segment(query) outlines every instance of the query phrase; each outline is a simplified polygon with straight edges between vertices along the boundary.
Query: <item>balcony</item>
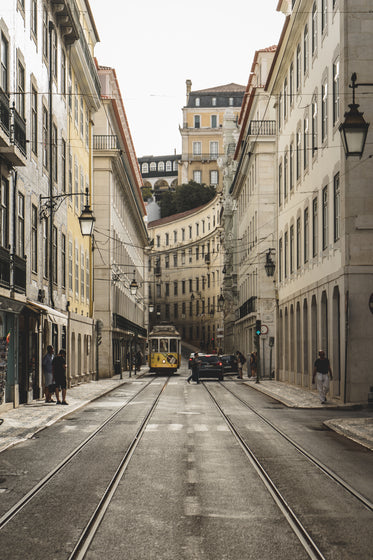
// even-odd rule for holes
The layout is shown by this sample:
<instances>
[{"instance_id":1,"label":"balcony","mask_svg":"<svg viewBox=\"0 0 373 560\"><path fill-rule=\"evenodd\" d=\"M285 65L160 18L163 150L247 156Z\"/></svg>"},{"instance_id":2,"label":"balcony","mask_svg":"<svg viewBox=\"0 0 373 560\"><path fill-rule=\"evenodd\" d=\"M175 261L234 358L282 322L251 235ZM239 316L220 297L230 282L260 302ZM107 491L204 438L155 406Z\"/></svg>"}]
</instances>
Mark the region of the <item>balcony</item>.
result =
<instances>
[{"instance_id":1,"label":"balcony","mask_svg":"<svg viewBox=\"0 0 373 560\"><path fill-rule=\"evenodd\" d=\"M120 148L118 138L116 135L93 135L93 149L102 151L107 150L119 150Z\"/></svg>"},{"instance_id":2,"label":"balcony","mask_svg":"<svg viewBox=\"0 0 373 560\"><path fill-rule=\"evenodd\" d=\"M13 107L12 114L12 120L11 129L13 133L11 140L13 140L13 142L19 149L24 156L26 156L26 122Z\"/></svg>"},{"instance_id":3,"label":"balcony","mask_svg":"<svg viewBox=\"0 0 373 560\"><path fill-rule=\"evenodd\" d=\"M248 133L250 135L276 135L276 120L252 120L250 123Z\"/></svg>"},{"instance_id":4,"label":"balcony","mask_svg":"<svg viewBox=\"0 0 373 560\"><path fill-rule=\"evenodd\" d=\"M183 154L182 157L182 161L187 161L191 162L195 161L200 162L208 162L215 161L218 159L219 155L218 153L209 153L197 154L191 153L189 154Z\"/></svg>"},{"instance_id":5,"label":"balcony","mask_svg":"<svg viewBox=\"0 0 373 560\"><path fill-rule=\"evenodd\" d=\"M10 107L9 98L1 89L0 91L0 153L11 166L24 166L26 163L26 122L17 111L13 102L13 107Z\"/></svg>"},{"instance_id":6,"label":"balcony","mask_svg":"<svg viewBox=\"0 0 373 560\"><path fill-rule=\"evenodd\" d=\"M0 88L0 126L2 130L9 138L10 128L10 104L8 95ZM4 144L0 135L0 145Z\"/></svg>"},{"instance_id":7,"label":"balcony","mask_svg":"<svg viewBox=\"0 0 373 560\"><path fill-rule=\"evenodd\" d=\"M256 310L256 302L257 296L253 296L247 300L239 309L239 317L240 319L251 313L255 312Z\"/></svg>"},{"instance_id":8,"label":"balcony","mask_svg":"<svg viewBox=\"0 0 373 560\"><path fill-rule=\"evenodd\" d=\"M13 283L13 288L16 292L24 294L26 293L26 257L23 258L13 254L13 276L14 280Z\"/></svg>"},{"instance_id":9,"label":"balcony","mask_svg":"<svg viewBox=\"0 0 373 560\"><path fill-rule=\"evenodd\" d=\"M10 288L10 251L0 246L0 287Z\"/></svg>"},{"instance_id":10,"label":"balcony","mask_svg":"<svg viewBox=\"0 0 373 560\"><path fill-rule=\"evenodd\" d=\"M65 44L70 45L79 39L79 28L80 24L79 19L79 14L76 6L74 0L50 0L55 9L55 15L57 23L61 30L64 37Z\"/></svg>"}]
</instances>

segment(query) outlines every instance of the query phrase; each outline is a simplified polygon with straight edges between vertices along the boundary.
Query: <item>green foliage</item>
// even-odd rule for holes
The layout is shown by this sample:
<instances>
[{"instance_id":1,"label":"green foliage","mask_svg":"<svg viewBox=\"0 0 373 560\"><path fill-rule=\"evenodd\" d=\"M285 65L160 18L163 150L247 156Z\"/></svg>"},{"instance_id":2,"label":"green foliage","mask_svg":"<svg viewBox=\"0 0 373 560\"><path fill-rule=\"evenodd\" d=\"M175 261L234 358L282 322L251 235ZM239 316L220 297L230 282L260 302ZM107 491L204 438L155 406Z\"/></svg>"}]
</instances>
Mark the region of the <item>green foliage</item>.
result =
<instances>
[{"instance_id":1,"label":"green foliage","mask_svg":"<svg viewBox=\"0 0 373 560\"><path fill-rule=\"evenodd\" d=\"M191 181L187 184L184 184L177 186L174 192L170 191L164 192L161 197L160 203L161 207L161 218L166 217L170 215L186 211L203 205L207 203L215 196L216 192L214 187L201 184Z\"/></svg>"},{"instance_id":2,"label":"green foliage","mask_svg":"<svg viewBox=\"0 0 373 560\"><path fill-rule=\"evenodd\" d=\"M142 197L144 201L151 199L153 195L153 192L150 186L145 186L141 188L142 193Z\"/></svg>"}]
</instances>

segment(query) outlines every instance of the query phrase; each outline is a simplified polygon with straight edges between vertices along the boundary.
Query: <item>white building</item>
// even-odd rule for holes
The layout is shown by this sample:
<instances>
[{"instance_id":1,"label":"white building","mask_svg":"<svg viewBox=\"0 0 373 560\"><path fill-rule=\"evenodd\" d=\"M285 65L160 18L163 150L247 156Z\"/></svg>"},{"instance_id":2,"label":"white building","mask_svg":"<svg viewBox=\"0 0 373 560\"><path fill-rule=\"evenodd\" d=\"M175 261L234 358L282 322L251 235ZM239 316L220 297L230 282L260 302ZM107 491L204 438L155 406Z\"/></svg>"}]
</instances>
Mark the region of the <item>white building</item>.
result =
<instances>
[{"instance_id":1,"label":"white building","mask_svg":"<svg viewBox=\"0 0 373 560\"><path fill-rule=\"evenodd\" d=\"M346 402L366 401L372 380L373 344L373 318L369 305L373 282L373 228L372 183L373 161L370 157L369 145L372 141L372 128L369 132L365 156L361 159L345 157L338 128L353 96L348 86L353 71L357 73L359 83L373 83L373 15L367 0L281 0L277 8L287 15L285 24L265 90L277 99L278 144L277 163L278 207L277 274L279 304L277 358L277 374L279 379L310 388L313 365L318 349L323 348L329 356L334 374L331 390L332 396ZM373 120L373 89L361 87L357 91L357 98L368 122Z\"/></svg>"}]
</instances>

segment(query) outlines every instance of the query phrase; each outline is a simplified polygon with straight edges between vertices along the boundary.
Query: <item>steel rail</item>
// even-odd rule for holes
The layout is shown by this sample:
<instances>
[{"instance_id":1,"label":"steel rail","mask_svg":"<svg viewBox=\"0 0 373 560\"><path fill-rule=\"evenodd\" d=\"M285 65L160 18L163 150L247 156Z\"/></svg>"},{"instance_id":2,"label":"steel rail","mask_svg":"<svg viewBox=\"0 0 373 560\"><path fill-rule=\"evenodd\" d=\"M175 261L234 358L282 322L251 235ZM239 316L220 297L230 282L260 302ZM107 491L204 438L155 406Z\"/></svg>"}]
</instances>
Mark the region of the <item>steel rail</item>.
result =
<instances>
[{"instance_id":1,"label":"steel rail","mask_svg":"<svg viewBox=\"0 0 373 560\"><path fill-rule=\"evenodd\" d=\"M301 446L273 423L240 397L227 387L221 383L225 390L232 394L236 399L253 412L279 434L299 452L331 479L363 504L369 511L373 511L373 503L367 498L361 494L342 478Z\"/></svg>"},{"instance_id":2,"label":"steel rail","mask_svg":"<svg viewBox=\"0 0 373 560\"><path fill-rule=\"evenodd\" d=\"M97 428L71 452L53 469L42 479L11 508L0 518L0 530L20 512L48 483L58 473L96 436L105 426L109 423L126 407L144 391L155 379L152 379L118 409L112 414Z\"/></svg>"},{"instance_id":3,"label":"steel rail","mask_svg":"<svg viewBox=\"0 0 373 560\"><path fill-rule=\"evenodd\" d=\"M307 553L312 560L326 560L325 557L319 549L314 541L297 516L286 501L260 462L241 436L231 420L225 413L220 405L207 387L206 383L202 383L213 402L228 425L229 428L246 455L272 497Z\"/></svg>"},{"instance_id":4,"label":"steel rail","mask_svg":"<svg viewBox=\"0 0 373 560\"><path fill-rule=\"evenodd\" d=\"M158 403L160 398L168 383L170 378L168 377L144 418L138 430L122 459L89 521L83 530L68 560L82 560L85 556L88 549L96 534L118 486L139 443Z\"/></svg>"}]
</instances>

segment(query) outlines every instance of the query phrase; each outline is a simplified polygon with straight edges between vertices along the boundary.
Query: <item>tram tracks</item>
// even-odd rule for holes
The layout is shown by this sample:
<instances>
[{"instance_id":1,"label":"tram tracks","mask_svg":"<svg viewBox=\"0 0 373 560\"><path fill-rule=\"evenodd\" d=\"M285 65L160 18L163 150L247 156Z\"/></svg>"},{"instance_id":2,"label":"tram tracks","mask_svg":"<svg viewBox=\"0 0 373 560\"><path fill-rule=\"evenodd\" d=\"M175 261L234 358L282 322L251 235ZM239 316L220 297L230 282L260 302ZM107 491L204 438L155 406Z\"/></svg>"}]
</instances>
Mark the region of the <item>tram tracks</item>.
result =
<instances>
[{"instance_id":1,"label":"tram tracks","mask_svg":"<svg viewBox=\"0 0 373 560\"><path fill-rule=\"evenodd\" d=\"M207 383L203 383L204 387L232 433L271 496L286 519L308 555L313 560L325 560L325 557L307 529L302 522L299 516L290 505L282 492L274 481L261 461L242 435L239 429L235 423L227 413L209 388ZM253 407L232 391L222 383L218 384L228 392L243 405L252 412L289 443L299 453L315 466L324 474L328 476L331 480L350 494L361 504L370 511L373 511L373 504L365 497L358 492L334 472L307 451Z\"/></svg>"},{"instance_id":2,"label":"tram tracks","mask_svg":"<svg viewBox=\"0 0 373 560\"><path fill-rule=\"evenodd\" d=\"M0 517L0 531L11 521L44 489L53 481L55 477L81 453L104 429L114 421L119 414L139 397L155 380L151 380L142 387L121 406L107 418L85 439L74 449L55 467L35 485L15 504L5 513ZM168 377L152 403L133 439L129 445L119 466L113 478L118 477L118 471L123 469L123 465L127 460L127 463L135 448L158 401L168 382Z\"/></svg>"}]
</instances>

